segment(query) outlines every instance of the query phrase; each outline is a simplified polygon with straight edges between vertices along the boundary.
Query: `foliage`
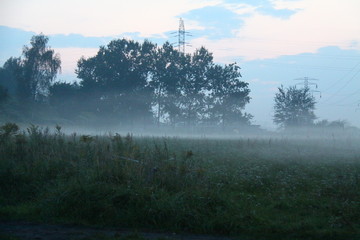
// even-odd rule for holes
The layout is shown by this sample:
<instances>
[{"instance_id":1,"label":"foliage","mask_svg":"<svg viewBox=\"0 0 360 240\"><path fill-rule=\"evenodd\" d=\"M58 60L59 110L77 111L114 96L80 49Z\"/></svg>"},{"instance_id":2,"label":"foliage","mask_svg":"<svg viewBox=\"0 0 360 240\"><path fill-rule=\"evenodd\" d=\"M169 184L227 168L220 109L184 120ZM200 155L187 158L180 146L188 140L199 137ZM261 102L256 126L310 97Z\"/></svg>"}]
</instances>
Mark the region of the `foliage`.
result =
<instances>
[{"instance_id":1,"label":"foliage","mask_svg":"<svg viewBox=\"0 0 360 240\"><path fill-rule=\"evenodd\" d=\"M330 121L326 120L322 120L315 123L315 126L325 128L341 129L345 129L346 128L348 124L347 121L343 120Z\"/></svg>"},{"instance_id":2,"label":"foliage","mask_svg":"<svg viewBox=\"0 0 360 240\"><path fill-rule=\"evenodd\" d=\"M180 121L180 107L181 87L184 81L183 79L188 75L189 69L190 56L182 54L175 49L173 47L168 41L162 47L157 49L155 62L150 83L150 85L153 90L153 105L155 109L155 115L157 124L166 121L173 125Z\"/></svg>"},{"instance_id":3,"label":"foliage","mask_svg":"<svg viewBox=\"0 0 360 240\"><path fill-rule=\"evenodd\" d=\"M83 124L100 122L108 125L137 126L144 126L152 123L185 126L220 126L237 127L244 124L250 125L251 115L243 112L246 104L250 101L248 84L241 80L240 67L234 63L222 66L214 63L212 53L202 46L191 54L184 54L178 51L169 43L158 46L146 40L142 43L125 39L117 39L112 41L106 46L102 46L94 57L79 59L76 71L79 83L54 82L61 65L60 57L48 46L48 37L41 34L33 36L29 46L25 46L21 58L10 58L0 70L0 84L6 87L12 97L12 102L6 104L6 117L1 120L6 121L11 120L42 123L50 120L52 124L57 120L67 123L71 122Z\"/></svg>"},{"instance_id":4,"label":"foliage","mask_svg":"<svg viewBox=\"0 0 360 240\"><path fill-rule=\"evenodd\" d=\"M209 88L208 83L209 83L206 74L210 68L213 64L213 57L211 53L203 47L194 52L194 54L190 57L189 55L189 61L188 65L190 68L187 75L183 76L180 88L180 92L182 93L179 99L180 119L188 125L193 125L202 120L205 108L205 102L206 90Z\"/></svg>"},{"instance_id":5,"label":"foliage","mask_svg":"<svg viewBox=\"0 0 360 240\"><path fill-rule=\"evenodd\" d=\"M10 131L15 134L2 135L7 139L0 144L0 218L83 224L90 224L182 232L234 235L248 239L358 239L360 224L359 194L360 164L359 139L335 138L319 140L315 138L297 139L280 138L262 139L221 139L137 138L117 134L108 136L64 135L58 125L54 134L50 134L50 130L31 125L26 132ZM1 129L16 129L8 124Z\"/></svg>"},{"instance_id":6,"label":"foliage","mask_svg":"<svg viewBox=\"0 0 360 240\"><path fill-rule=\"evenodd\" d=\"M110 42L107 47L101 47L96 56L88 59L81 59L78 63L77 75L81 82L81 90L92 103L91 108L104 116L116 117L124 121L133 120L143 118L144 120L150 116L151 99L147 81L151 71L155 45L147 41L141 44L137 42L129 40L121 39Z\"/></svg>"},{"instance_id":7,"label":"foliage","mask_svg":"<svg viewBox=\"0 0 360 240\"><path fill-rule=\"evenodd\" d=\"M23 58L18 62L19 66L16 71L15 76L16 76L18 92L21 99L35 102L38 101L43 101L48 95L50 86L60 69L61 63L60 58L47 44L49 39L43 34L32 36L30 43L31 46L24 46L22 56Z\"/></svg>"},{"instance_id":8,"label":"foliage","mask_svg":"<svg viewBox=\"0 0 360 240\"><path fill-rule=\"evenodd\" d=\"M13 98L16 94L18 89L17 88L17 78L19 73L21 72L20 59L11 57L4 63L3 67L0 67L0 85L7 89L8 93Z\"/></svg>"},{"instance_id":9,"label":"foliage","mask_svg":"<svg viewBox=\"0 0 360 240\"><path fill-rule=\"evenodd\" d=\"M241 81L240 67L235 64L223 66L214 64L212 53L203 47L197 50L192 54L183 54L174 49L172 45L167 42L161 48L147 41L140 43L123 39L111 41L107 47L101 47L97 55L88 59L81 59L78 63L77 75L81 80L79 92L88 99L88 107L87 111L101 113L102 117L111 118L115 117L123 123L127 121L132 122L144 118L151 120L154 113L156 123L166 122L173 126L180 122L189 125L203 124L211 116L220 115L223 117L214 120L213 124L243 123L249 124L250 116L241 112L250 99L248 95L250 91L247 84ZM219 76L214 74L214 68L221 72ZM222 113L214 113L211 111L219 111L221 109ZM216 89L221 86L222 90Z\"/></svg>"},{"instance_id":10,"label":"foliage","mask_svg":"<svg viewBox=\"0 0 360 240\"><path fill-rule=\"evenodd\" d=\"M248 114L242 114L242 111L246 104L250 102L248 83L240 81L241 74L240 71L240 67L235 64L230 64L223 67L218 65L212 66L208 73L208 76L210 83L209 89L210 93L207 97L207 104L211 109L207 117L211 121L217 121L224 125L232 125L237 123L250 124L252 116Z\"/></svg>"},{"instance_id":11,"label":"foliage","mask_svg":"<svg viewBox=\"0 0 360 240\"><path fill-rule=\"evenodd\" d=\"M19 131L19 127L16 124L12 123L8 123L4 124L4 125L0 127L0 135L6 137L8 137L15 134Z\"/></svg>"},{"instance_id":12,"label":"foliage","mask_svg":"<svg viewBox=\"0 0 360 240\"><path fill-rule=\"evenodd\" d=\"M82 106L80 103L83 103L83 99L79 92L80 86L76 83L56 82L50 87L49 92L50 90L49 101L50 105L56 108L57 112L61 117L69 119L74 119L80 110Z\"/></svg>"},{"instance_id":13,"label":"foliage","mask_svg":"<svg viewBox=\"0 0 360 240\"><path fill-rule=\"evenodd\" d=\"M8 93L7 89L6 89L2 86L0 84L0 105L8 99Z\"/></svg>"},{"instance_id":14,"label":"foliage","mask_svg":"<svg viewBox=\"0 0 360 240\"><path fill-rule=\"evenodd\" d=\"M316 102L314 97L312 96L309 88L298 89L294 86L286 89L282 86L278 88L279 92L275 96L275 102L274 109L275 111L273 121L282 127L287 128L303 126L308 126L313 125L313 122L316 118L314 111Z\"/></svg>"},{"instance_id":15,"label":"foliage","mask_svg":"<svg viewBox=\"0 0 360 240\"><path fill-rule=\"evenodd\" d=\"M4 64L0 71L0 84L6 88L8 93L9 99L6 103L1 105L2 111L0 118L1 122L11 121L24 122L33 122L42 123L54 115L48 103L48 99L50 92L50 87L53 83L60 68L61 63L59 55L55 53L48 45L48 37L41 34L31 37L30 46L24 46L22 56L18 58L10 57Z\"/></svg>"}]
</instances>

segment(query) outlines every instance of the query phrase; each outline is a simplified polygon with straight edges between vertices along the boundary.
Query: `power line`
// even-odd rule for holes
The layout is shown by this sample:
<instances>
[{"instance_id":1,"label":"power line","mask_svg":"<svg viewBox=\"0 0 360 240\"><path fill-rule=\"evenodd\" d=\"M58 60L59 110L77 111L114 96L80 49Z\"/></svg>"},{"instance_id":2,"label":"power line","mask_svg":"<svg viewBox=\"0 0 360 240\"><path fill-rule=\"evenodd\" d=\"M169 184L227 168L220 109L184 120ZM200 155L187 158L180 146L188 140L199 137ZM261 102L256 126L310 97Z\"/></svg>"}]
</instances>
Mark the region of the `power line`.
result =
<instances>
[{"instance_id":1,"label":"power line","mask_svg":"<svg viewBox=\"0 0 360 240\"><path fill-rule=\"evenodd\" d=\"M350 69L352 70L350 70L341 77L340 80L336 81L331 85L324 90L325 91L326 91L332 88L342 81L344 78L345 80L345 77L353 71L359 66L360 66L360 62L358 62L355 66Z\"/></svg>"},{"instance_id":2,"label":"power line","mask_svg":"<svg viewBox=\"0 0 360 240\"><path fill-rule=\"evenodd\" d=\"M352 68L339 67L325 66L310 65L292 64L281 62L267 62L267 63L263 65L271 67L277 67L284 68L284 65L286 65L286 68L291 68L304 69L317 70L321 70L326 71L324 70L331 71L347 71L347 72L352 70Z\"/></svg>"},{"instance_id":3,"label":"power line","mask_svg":"<svg viewBox=\"0 0 360 240\"><path fill-rule=\"evenodd\" d=\"M333 97L335 96L347 86L360 72L360 67L351 78L340 88L335 93L331 95L322 102L326 102L328 101ZM350 96L354 95L352 94L353 95L349 95L342 99L340 100L342 101ZM339 102L338 100L337 103Z\"/></svg>"}]
</instances>

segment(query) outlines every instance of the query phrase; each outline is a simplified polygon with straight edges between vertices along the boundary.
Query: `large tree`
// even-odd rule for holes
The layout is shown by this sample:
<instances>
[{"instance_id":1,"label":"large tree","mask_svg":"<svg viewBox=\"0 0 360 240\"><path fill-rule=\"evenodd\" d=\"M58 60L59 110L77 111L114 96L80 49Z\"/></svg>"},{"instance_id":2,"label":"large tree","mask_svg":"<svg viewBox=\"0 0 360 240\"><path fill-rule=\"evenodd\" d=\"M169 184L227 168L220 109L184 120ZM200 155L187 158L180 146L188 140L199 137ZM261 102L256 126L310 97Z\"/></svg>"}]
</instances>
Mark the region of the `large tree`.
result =
<instances>
[{"instance_id":1,"label":"large tree","mask_svg":"<svg viewBox=\"0 0 360 240\"><path fill-rule=\"evenodd\" d=\"M190 125L209 123L209 118L217 119L211 123L227 125L242 123L248 124L251 116L242 112L245 106L250 101L248 84L240 80L240 68L235 63L223 66L214 64L212 53L203 47L197 50L192 54L185 54L178 51L168 42L159 47L147 41L141 43L124 39L111 41L107 46L101 47L96 56L87 59L83 58L79 60L76 72L81 82L77 92L84 101L81 112L89 112L99 116L104 119L112 119L117 122L130 123L147 120L147 123L154 115L156 123L166 122L174 125L180 122ZM54 90L61 90L63 86L58 85Z\"/></svg>"},{"instance_id":2,"label":"large tree","mask_svg":"<svg viewBox=\"0 0 360 240\"><path fill-rule=\"evenodd\" d=\"M20 63L21 67L16 74L18 91L21 98L25 100L35 101L42 101L49 95L49 89L61 67L61 61L59 55L54 52L48 45L49 38L42 34L31 37L30 46L25 46L23 50L23 57Z\"/></svg>"},{"instance_id":3,"label":"large tree","mask_svg":"<svg viewBox=\"0 0 360 240\"><path fill-rule=\"evenodd\" d=\"M275 96L274 114L273 119L276 124L284 128L313 125L314 121L316 118L314 111L316 102L314 97L312 95L309 88L303 88L299 89L294 86L292 86L286 89L282 86L278 88L279 92Z\"/></svg>"},{"instance_id":4,"label":"large tree","mask_svg":"<svg viewBox=\"0 0 360 240\"><path fill-rule=\"evenodd\" d=\"M214 65L208 70L207 77L209 81L207 98L207 116L209 120L217 124L221 124L224 126L244 124L249 124L252 117L250 114L243 113L246 104L250 102L248 83L241 81L240 67L234 63L223 66L219 65Z\"/></svg>"},{"instance_id":5,"label":"large tree","mask_svg":"<svg viewBox=\"0 0 360 240\"><path fill-rule=\"evenodd\" d=\"M49 95L49 88L54 81L58 72L60 71L60 58L48 45L48 37L41 34L31 37L30 46L25 46L23 49L22 56L18 58L9 58L0 70L0 85L3 85L7 90L10 99L4 108L6 111L6 119L11 120L18 120L25 121L32 117L32 121L34 121L35 117L49 110L49 107L38 103L46 101Z\"/></svg>"},{"instance_id":6,"label":"large tree","mask_svg":"<svg viewBox=\"0 0 360 240\"><path fill-rule=\"evenodd\" d=\"M167 122L173 125L179 120L180 110L179 100L181 96L181 85L187 75L190 62L190 55L185 55L178 51L167 41L163 46L157 49L156 59L150 84L153 89L153 103L154 111L157 123L163 122Z\"/></svg>"},{"instance_id":7,"label":"large tree","mask_svg":"<svg viewBox=\"0 0 360 240\"><path fill-rule=\"evenodd\" d=\"M79 60L76 72L79 79L81 79L80 85L82 94L86 95L88 103L87 110L105 117L119 120L123 122L133 122L133 120L147 121L151 119L152 115L151 110L151 90L149 85L149 81L153 67L153 63L156 46L149 41L145 41L141 44L132 40L121 39L112 41L106 46L101 47L96 56L86 59L83 58Z\"/></svg>"},{"instance_id":8,"label":"large tree","mask_svg":"<svg viewBox=\"0 0 360 240\"><path fill-rule=\"evenodd\" d=\"M181 94L180 102L181 116L183 121L188 125L195 124L199 122L204 118L204 114L206 106L205 98L208 87L209 82L207 77L207 73L213 65L213 58L212 54L206 48L202 47L196 50L191 56L187 65L187 70L184 76L181 80L180 88Z\"/></svg>"}]
</instances>

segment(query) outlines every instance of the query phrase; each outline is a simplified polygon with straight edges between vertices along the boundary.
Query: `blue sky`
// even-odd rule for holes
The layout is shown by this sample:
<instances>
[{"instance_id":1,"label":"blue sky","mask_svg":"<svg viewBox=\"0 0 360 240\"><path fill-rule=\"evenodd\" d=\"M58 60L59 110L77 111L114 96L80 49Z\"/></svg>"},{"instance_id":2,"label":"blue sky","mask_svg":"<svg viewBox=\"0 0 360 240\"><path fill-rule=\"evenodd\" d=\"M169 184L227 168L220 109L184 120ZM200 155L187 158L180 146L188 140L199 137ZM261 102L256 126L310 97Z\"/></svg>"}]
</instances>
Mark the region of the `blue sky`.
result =
<instances>
[{"instance_id":1,"label":"blue sky","mask_svg":"<svg viewBox=\"0 0 360 240\"><path fill-rule=\"evenodd\" d=\"M0 66L11 56L20 56L22 47L28 43L32 35L42 32L50 37L50 45L61 55L63 72L57 79L71 81L76 80L75 69L77 60L82 56L88 57L94 55L101 45L105 45L113 39L125 37L141 41L145 38L162 45L165 41L176 42L170 33L177 30L180 17L184 19L186 29L193 35L186 40L192 45L185 50L190 53L200 46L204 46L214 53L215 61L222 64L236 62L241 66L244 81L250 83L252 102L246 107L246 111L254 115L254 123L259 124L266 128L275 128L272 122L274 93L280 85L289 86L301 82L293 79L306 77L315 78L318 87L312 89L321 92L321 98L319 92L313 92L318 101L316 113L319 119L338 120L347 120L353 125L360 127L360 15L360 1L356 0L197 0L100 0L0 0Z\"/></svg>"}]
</instances>

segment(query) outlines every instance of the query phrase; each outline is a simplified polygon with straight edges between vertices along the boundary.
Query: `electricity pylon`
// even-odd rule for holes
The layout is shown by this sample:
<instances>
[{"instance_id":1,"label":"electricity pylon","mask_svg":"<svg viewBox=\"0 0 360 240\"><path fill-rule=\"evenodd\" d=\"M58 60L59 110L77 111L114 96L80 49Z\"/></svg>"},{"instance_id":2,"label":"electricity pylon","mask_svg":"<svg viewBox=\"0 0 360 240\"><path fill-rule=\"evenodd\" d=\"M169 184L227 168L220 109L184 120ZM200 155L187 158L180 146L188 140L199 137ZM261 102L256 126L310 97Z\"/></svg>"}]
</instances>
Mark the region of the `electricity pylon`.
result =
<instances>
[{"instance_id":1,"label":"electricity pylon","mask_svg":"<svg viewBox=\"0 0 360 240\"><path fill-rule=\"evenodd\" d=\"M310 92L314 93L315 92L319 93L320 94L320 98L322 97L321 92L321 91L316 90L312 90L311 91L310 86L315 86L317 90L318 86L318 84L311 81L318 81L318 79L305 77L303 78L298 78L293 80L299 80L304 82L298 83L295 85L303 85L305 89L306 88L310 89Z\"/></svg>"},{"instance_id":2,"label":"electricity pylon","mask_svg":"<svg viewBox=\"0 0 360 240\"><path fill-rule=\"evenodd\" d=\"M184 40L186 40L186 36L192 36L189 32L185 31L185 27L184 22L182 18L180 18L179 23L179 27L178 32L174 32L170 34L178 34L174 36L178 38L177 46L176 44L175 47L178 47L178 51L184 54L185 54L185 47L187 46L191 46Z\"/></svg>"}]
</instances>

